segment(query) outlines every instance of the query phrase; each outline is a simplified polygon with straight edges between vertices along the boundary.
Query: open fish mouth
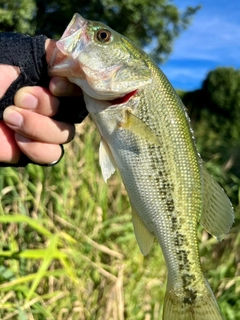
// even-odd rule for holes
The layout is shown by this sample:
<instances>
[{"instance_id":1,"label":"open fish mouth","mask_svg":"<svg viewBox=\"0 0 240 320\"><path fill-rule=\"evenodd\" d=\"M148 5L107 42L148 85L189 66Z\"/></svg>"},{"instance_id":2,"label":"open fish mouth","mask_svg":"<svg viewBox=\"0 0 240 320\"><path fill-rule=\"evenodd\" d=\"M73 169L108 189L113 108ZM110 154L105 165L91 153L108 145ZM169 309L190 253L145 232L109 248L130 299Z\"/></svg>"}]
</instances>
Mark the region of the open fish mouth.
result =
<instances>
[{"instance_id":1,"label":"open fish mouth","mask_svg":"<svg viewBox=\"0 0 240 320\"><path fill-rule=\"evenodd\" d=\"M76 70L76 59L79 54L87 44L89 40L86 33L86 28L88 21L86 20L78 14L75 14L60 39L56 42L56 46L48 66L49 70L48 71L50 76L65 76L63 75L69 76L69 73L72 73L74 76L74 66ZM78 64L77 73L79 78L81 74L81 69ZM67 57L71 56L71 58Z\"/></svg>"},{"instance_id":2,"label":"open fish mouth","mask_svg":"<svg viewBox=\"0 0 240 320\"><path fill-rule=\"evenodd\" d=\"M126 56L122 61L121 55L114 44L114 40L119 38L119 34L113 33L115 32L103 24L99 26L97 22L92 22L84 19L79 14L75 14L59 41L58 40L49 65L49 75L66 77L72 82L78 85L86 94L95 99L109 102L113 105L121 104L128 101L139 89L151 83L152 79L152 75L145 62L137 61L136 65L140 68L131 68L131 78L126 76L130 68L128 61L131 54L131 50L126 48ZM105 41L105 38L99 40L99 32L109 37L109 42ZM109 61L112 59L107 59L108 54L114 57L114 61ZM99 54L103 58L99 60ZM103 50L99 53L100 47Z\"/></svg>"}]
</instances>

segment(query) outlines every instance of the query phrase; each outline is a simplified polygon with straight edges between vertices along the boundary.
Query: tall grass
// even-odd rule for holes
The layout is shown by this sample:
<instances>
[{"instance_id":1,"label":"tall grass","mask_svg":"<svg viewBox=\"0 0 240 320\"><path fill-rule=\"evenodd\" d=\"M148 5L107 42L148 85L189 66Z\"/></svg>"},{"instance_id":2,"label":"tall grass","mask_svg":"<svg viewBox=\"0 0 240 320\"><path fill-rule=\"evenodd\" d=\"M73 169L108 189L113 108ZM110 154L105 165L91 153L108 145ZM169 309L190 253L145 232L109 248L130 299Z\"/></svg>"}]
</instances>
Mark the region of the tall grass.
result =
<instances>
[{"instance_id":1,"label":"tall grass","mask_svg":"<svg viewBox=\"0 0 240 320\"><path fill-rule=\"evenodd\" d=\"M98 150L99 138L95 128L88 119L78 127L77 135L73 142L66 147L66 155L58 165L52 168L46 168L30 165L25 169L16 169L9 168L1 169L0 180L0 320L19 319L90 320L141 320L160 319L165 289L166 267L160 249L156 241L148 257L143 258L135 240L131 219L131 212L126 192L117 173L112 177L107 185L103 182L98 165ZM199 229L200 251L204 271L219 301L221 308L227 319L232 320L240 319L240 302L238 298L240 289L240 265L239 248L240 244L239 227L236 226L224 242L218 243ZM234 186L240 183L238 179Z\"/></svg>"}]
</instances>

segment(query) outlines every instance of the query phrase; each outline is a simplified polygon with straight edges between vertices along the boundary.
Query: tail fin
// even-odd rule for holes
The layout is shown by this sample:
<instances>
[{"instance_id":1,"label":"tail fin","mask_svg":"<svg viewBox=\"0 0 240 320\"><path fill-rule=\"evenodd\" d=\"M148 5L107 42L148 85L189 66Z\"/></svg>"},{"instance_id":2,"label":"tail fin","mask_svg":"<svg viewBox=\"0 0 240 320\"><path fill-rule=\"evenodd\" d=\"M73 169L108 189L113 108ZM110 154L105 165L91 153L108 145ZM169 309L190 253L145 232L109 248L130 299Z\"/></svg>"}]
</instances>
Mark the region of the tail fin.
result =
<instances>
[{"instance_id":1,"label":"tail fin","mask_svg":"<svg viewBox=\"0 0 240 320\"><path fill-rule=\"evenodd\" d=\"M206 288L206 291L204 295L198 296L196 298L192 303L188 302L184 302L184 297L181 298L174 294L168 291L165 296L164 305L163 316L163 320L223 320L220 310L218 306L215 298L210 288Z\"/></svg>"}]
</instances>

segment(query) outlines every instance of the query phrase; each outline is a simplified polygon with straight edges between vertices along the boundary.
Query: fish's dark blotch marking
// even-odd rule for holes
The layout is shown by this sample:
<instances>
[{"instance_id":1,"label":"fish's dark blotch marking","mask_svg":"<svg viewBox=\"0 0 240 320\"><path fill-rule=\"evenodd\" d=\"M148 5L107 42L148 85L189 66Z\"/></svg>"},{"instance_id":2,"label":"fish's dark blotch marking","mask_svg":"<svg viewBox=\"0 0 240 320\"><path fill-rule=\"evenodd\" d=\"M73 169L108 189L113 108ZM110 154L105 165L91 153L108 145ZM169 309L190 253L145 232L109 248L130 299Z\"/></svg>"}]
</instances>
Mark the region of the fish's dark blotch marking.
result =
<instances>
[{"instance_id":1,"label":"fish's dark blotch marking","mask_svg":"<svg viewBox=\"0 0 240 320\"><path fill-rule=\"evenodd\" d=\"M160 190L160 192L161 200L165 200L167 195L167 192L164 190Z\"/></svg>"},{"instance_id":2,"label":"fish's dark blotch marking","mask_svg":"<svg viewBox=\"0 0 240 320\"><path fill-rule=\"evenodd\" d=\"M149 145L149 151L153 161L151 161L151 166L154 171L152 172L157 172L157 174L150 177L155 181L158 188L160 198L166 210L167 216L170 222L170 226L178 260L179 262L178 267L181 274L182 283L183 291L183 303L193 304L197 297L197 291L192 288L193 281L195 281L195 275L191 275L191 263L188 258L189 252L183 248L183 246L187 247L187 240L186 236L180 232L181 228L181 221L180 214L176 211L173 197L172 195L174 187L167 179L168 175L164 167L164 159L158 157L155 153L156 147ZM158 163L162 165L161 171L158 167Z\"/></svg>"},{"instance_id":3,"label":"fish's dark blotch marking","mask_svg":"<svg viewBox=\"0 0 240 320\"><path fill-rule=\"evenodd\" d=\"M172 232L173 232L180 229L179 219L178 219L176 215L172 215L171 218L171 228Z\"/></svg>"},{"instance_id":4,"label":"fish's dark blotch marking","mask_svg":"<svg viewBox=\"0 0 240 320\"><path fill-rule=\"evenodd\" d=\"M193 289L186 288L184 291L185 292L185 296L183 300L184 303L193 304L197 297L197 291Z\"/></svg>"},{"instance_id":5,"label":"fish's dark blotch marking","mask_svg":"<svg viewBox=\"0 0 240 320\"><path fill-rule=\"evenodd\" d=\"M196 280L196 279L195 275L189 274L190 273L185 273L182 275L183 287L185 288L189 286L190 284L191 286L192 281Z\"/></svg>"},{"instance_id":6,"label":"fish's dark blotch marking","mask_svg":"<svg viewBox=\"0 0 240 320\"><path fill-rule=\"evenodd\" d=\"M176 246L183 246L183 244L184 244L186 240L186 236L182 234L177 231L175 235L174 240Z\"/></svg>"},{"instance_id":7,"label":"fish's dark blotch marking","mask_svg":"<svg viewBox=\"0 0 240 320\"><path fill-rule=\"evenodd\" d=\"M167 171L166 159L164 159L164 154L158 151L161 147L152 144L148 144L148 152L151 157L152 161L150 161L150 164L154 173L155 172L157 173L150 177L153 179L159 191L160 198L167 212L174 212L174 201L172 196L173 188L173 184L168 180L169 174ZM150 118L148 118L146 110L144 110L146 107L144 103L143 105L142 113L138 116L145 124L150 126L148 122ZM160 136L155 127L154 131L159 138L160 141L162 136Z\"/></svg>"},{"instance_id":8,"label":"fish's dark blotch marking","mask_svg":"<svg viewBox=\"0 0 240 320\"><path fill-rule=\"evenodd\" d=\"M181 213L177 210L173 195L174 187L173 183L171 183L171 175L169 166L167 165L165 154L161 152L162 145L161 136L158 132L158 128L151 127L159 138L160 146L156 146L151 144L148 145L148 151L151 158L150 164L154 174L152 174L151 179L155 184L159 191L159 198L165 211L171 233L172 241L174 241L175 253L178 260L178 266L182 284L182 294L183 292L182 303L191 305L195 303L198 293L194 285L195 277L192 273L192 267L189 258L190 252L186 249L188 248L187 237L181 231L184 221ZM150 123L146 123L148 121L147 117L142 116L143 120L146 124L150 126ZM142 112L147 108L144 103L144 106Z\"/></svg>"},{"instance_id":9,"label":"fish's dark blotch marking","mask_svg":"<svg viewBox=\"0 0 240 320\"><path fill-rule=\"evenodd\" d=\"M188 253L187 251L183 249L180 249L176 251L177 257L179 261L179 270L182 271L184 270L188 272L190 271L190 262L188 258Z\"/></svg>"},{"instance_id":10,"label":"fish's dark blotch marking","mask_svg":"<svg viewBox=\"0 0 240 320\"><path fill-rule=\"evenodd\" d=\"M165 162L163 157L159 152L158 150L156 154L156 148L160 148L150 144L148 147L149 154L150 154L153 161L150 162L153 172L157 172L155 173L157 174L151 175L151 179L153 179L159 191L159 195L162 202L165 206L166 211L169 212L173 212L174 210L174 201L172 197L173 186L174 185L167 180L168 175L165 169L164 162Z\"/></svg>"},{"instance_id":11,"label":"fish's dark blotch marking","mask_svg":"<svg viewBox=\"0 0 240 320\"><path fill-rule=\"evenodd\" d=\"M166 205L167 203L168 211L172 212L170 211L174 211L174 207L175 209L174 204L174 203L173 199L167 199Z\"/></svg>"},{"instance_id":12,"label":"fish's dark blotch marking","mask_svg":"<svg viewBox=\"0 0 240 320\"><path fill-rule=\"evenodd\" d=\"M176 253L179 263L178 265L181 275L183 291L183 303L193 304L197 297L197 291L192 288L193 283L196 279L195 275L191 275L191 263L188 258L189 252L188 250L185 250L183 246L187 247L187 240L185 235L180 232L182 223L181 219L181 215L176 210L174 201L173 197L174 185L170 182L169 177L170 177L167 168L164 157L159 151L160 146L149 144L148 147L148 151L153 161L150 161L152 172L157 173L148 175L155 183L159 191L159 196L162 203L166 210L167 216L170 222L170 226L174 243L176 249ZM146 124L147 118L142 119Z\"/></svg>"},{"instance_id":13,"label":"fish's dark blotch marking","mask_svg":"<svg viewBox=\"0 0 240 320\"><path fill-rule=\"evenodd\" d=\"M163 175L162 171L160 170L157 171L158 176L162 177Z\"/></svg>"},{"instance_id":14,"label":"fish's dark blotch marking","mask_svg":"<svg viewBox=\"0 0 240 320\"><path fill-rule=\"evenodd\" d=\"M195 300L197 297L197 291L194 289L193 289L189 287L193 284L191 283L196 280L196 276L189 273L184 273L183 275L182 273L182 278L184 294L185 295L183 299L183 301L184 303L193 304Z\"/></svg>"}]
</instances>

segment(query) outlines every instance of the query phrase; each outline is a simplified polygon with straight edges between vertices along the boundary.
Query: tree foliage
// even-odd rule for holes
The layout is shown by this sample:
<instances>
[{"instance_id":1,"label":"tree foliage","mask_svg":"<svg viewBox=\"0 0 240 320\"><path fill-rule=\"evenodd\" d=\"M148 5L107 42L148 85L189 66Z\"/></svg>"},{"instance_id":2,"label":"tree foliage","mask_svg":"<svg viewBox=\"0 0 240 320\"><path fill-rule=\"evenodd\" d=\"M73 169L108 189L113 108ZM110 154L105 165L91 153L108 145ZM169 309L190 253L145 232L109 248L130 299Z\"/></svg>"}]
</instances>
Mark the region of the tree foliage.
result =
<instances>
[{"instance_id":1,"label":"tree foliage","mask_svg":"<svg viewBox=\"0 0 240 320\"><path fill-rule=\"evenodd\" d=\"M209 72L206 78L203 82L201 89L191 92L186 93L182 99L189 110L190 116L194 122L199 122L203 121L207 122L210 128L215 131L226 141L230 140L233 141L240 141L240 90L239 92L240 84L240 70L236 70L231 67L220 67Z\"/></svg>"},{"instance_id":2,"label":"tree foliage","mask_svg":"<svg viewBox=\"0 0 240 320\"><path fill-rule=\"evenodd\" d=\"M16 0L0 0L0 31L17 31L23 33L30 33L30 34L34 33L35 29L34 27L35 23L33 18L36 11L36 4L34 0L20 0L22 1Z\"/></svg>"},{"instance_id":3,"label":"tree foliage","mask_svg":"<svg viewBox=\"0 0 240 320\"><path fill-rule=\"evenodd\" d=\"M24 0L20 1L14 0L2 0L0 3L0 9L4 13L2 18L3 22L1 26L1 30L25 32L30 34L41 33L53 38L59 38L75 12L80 13L85 19L95 20L104 22L120 33L125 35L131 39L141 47L150 47L153 55L157 61L164 60L171 51L174 39L188 26L194 14L200 7L187 7L184 11L180 11L170 0L158 0L154 1L148 0L130 0L126 1L118 0L70 0ZM23 28L22 24L28 24L28 28Z\"/></svg>"},{"instance_id":4,"label":"tree foliage","mask_svg":"<svg viewBox=\"0 0 240 320\"><path fill-rule=\"evenodd\" d=\"M205 80L203 81L201 89L186 93L181 97L188 110L192 121L199 150L205 161L213 161L214 165L214 170L221 168L228 173L228 177L235 177L240 176L240 113L240 70L229 67L220 67L209 72ZM235 188L235 195L232 196L232 201L238 204L238 188Z\"/></svg>"},{"instance_id":5,"label":"tree foliage","mask_svg":"<svg viewBox=\"0 0 240 320\"><path fill-rule=\"evenodd\" d=\"M120 33L129 37L136 43L142 47L151 45L153 54L161 59L167 54L171 52L173 40L179 35L181 31L187 27L193 15L200 7L188 7L184 12L180 12L177 7L168 0L158 0L154 1L144 0L130 0L126 1L118 0L96 0L92 1L86 0L81 1L77 0L68 1L64 0L37 0L37 30L45 33L52 37L61 35L63 30L63 25L67 25L71 18L74 12L78 12L84 17L91 20L95 20L104 22Z\"/></svg>"},{"instance_id":6,"label":"tree foliage","mask_svg":"<svg viewBox=\"0 0 240 320\"><path fill-rule=\"evenodd\" d=\"M203 90L205 94L205 98L208 102L210 112L214 113L218 113L226 119L233 121L237 119L240 120L240 90L239 92L240 84L240 70L236 70L233 68L222 68L224 67L211 71L203 83L202 91Z\"/></svg>"}]
</instances>

